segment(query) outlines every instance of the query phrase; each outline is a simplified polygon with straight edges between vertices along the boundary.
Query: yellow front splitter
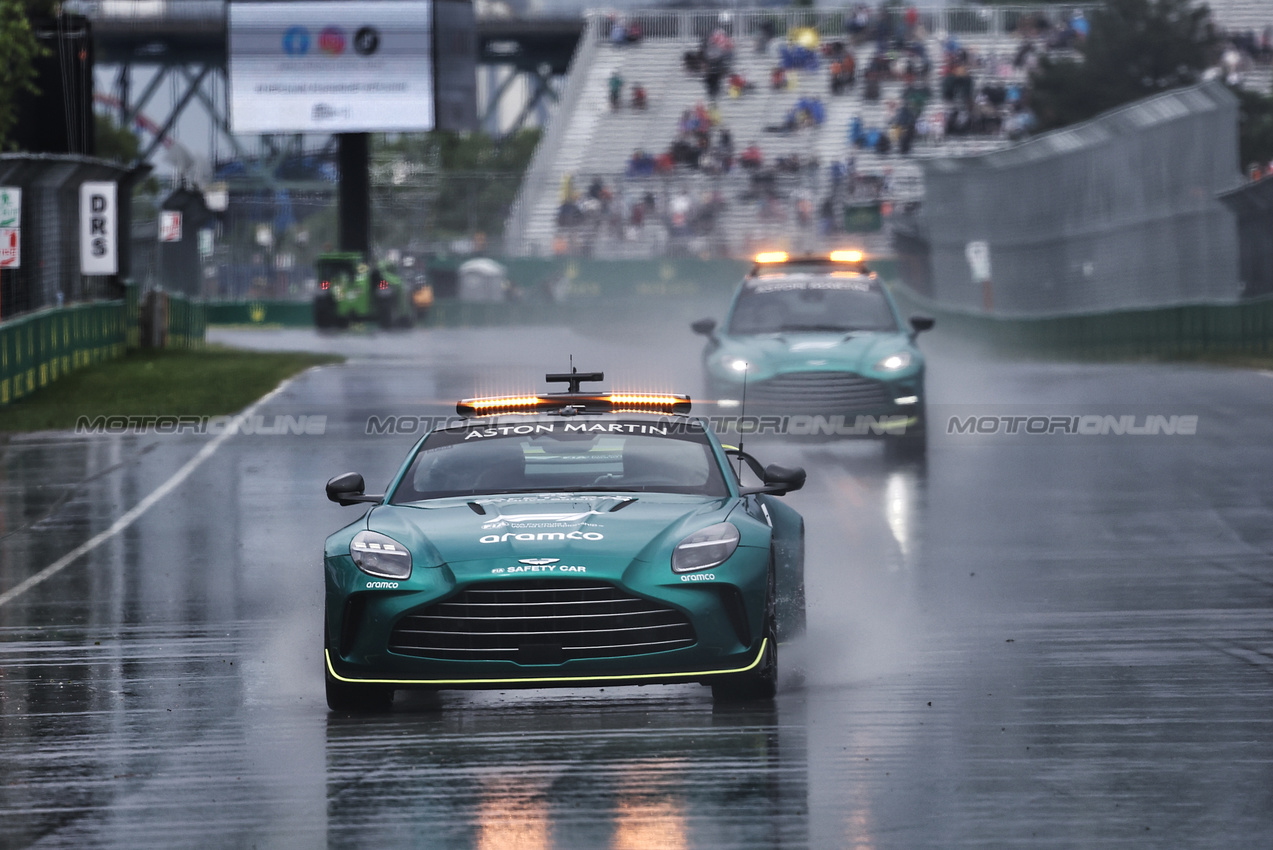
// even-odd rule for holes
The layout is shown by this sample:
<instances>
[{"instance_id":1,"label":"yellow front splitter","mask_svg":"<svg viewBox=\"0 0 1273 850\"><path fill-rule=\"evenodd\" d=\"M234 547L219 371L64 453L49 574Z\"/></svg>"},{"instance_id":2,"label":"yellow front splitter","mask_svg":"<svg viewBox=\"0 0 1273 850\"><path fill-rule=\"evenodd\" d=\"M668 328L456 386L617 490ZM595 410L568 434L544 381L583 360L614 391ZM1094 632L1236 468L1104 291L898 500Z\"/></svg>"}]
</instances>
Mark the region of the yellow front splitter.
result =
<instances>
[{"instance_id":1,"label":"yellow front splitter","mask_svg":"<svg viewBox=\"0 0 1273 850\"><path fill-rule=\"evenodd\" d=\"M767 637L762 643L753 661L744 667L701 671L641 674L577 676L531 677L487 679L373 679L344 677L335 671L330 658L330 652L325 648L324 652L328 673L337 681L355 684L437 687L448 686L457 687L472 686L550 684L556 685L577 683L584 684L600 682L662 682L675 679L696 679L708 676L728 675L748 672L756 668L764 657L768 641Z\"/></svg>"}]
</instances>

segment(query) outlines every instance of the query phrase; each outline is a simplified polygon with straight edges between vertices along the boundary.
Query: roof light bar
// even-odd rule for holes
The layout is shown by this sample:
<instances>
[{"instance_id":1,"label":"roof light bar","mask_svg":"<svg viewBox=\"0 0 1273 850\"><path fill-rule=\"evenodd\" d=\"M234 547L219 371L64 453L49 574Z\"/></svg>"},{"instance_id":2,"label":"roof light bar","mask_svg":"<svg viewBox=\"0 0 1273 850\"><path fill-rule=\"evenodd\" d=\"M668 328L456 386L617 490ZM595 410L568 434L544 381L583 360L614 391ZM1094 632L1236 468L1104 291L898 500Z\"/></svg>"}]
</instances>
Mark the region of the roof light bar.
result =
<instances>
[{"instance_id":1,"label":"roof light bar","mask_svg":"<svg viewBox=\"0 0 1273 850\"><path fill-rule=\"evenodd\" d=\"M829 253L829 259L833 262L848 262L855 263L862 262L864 258L863 252L859 250L836 250Z\"/></svg>"},{"instance_id":2,"label":"roof light bar","mask_svg":"<svg viewBox=\"0 0 1273 850\"><path fill-rule=\"evenodd\" d=\"M783 263L788 261L789 257L788 253L784 251L769 251L767 252L761 252L755 255L754 260L756 264L764 264Z\"/></svg>"},{"instance_id":3,"label":"roof light bar","mask_svg":"<svg viewBox=\"0 0 1273 850\"><path fill-rule=\"evenodd\" d=\"M568 408L577 413L643 413L688 414L691 408L691 399L686 395L626 393L596 394L592 393L561 393L538 396L500 397L462 400L456 404L457 415L467 418L511 414L554 413Z\"/></svg>"}]
</instances>

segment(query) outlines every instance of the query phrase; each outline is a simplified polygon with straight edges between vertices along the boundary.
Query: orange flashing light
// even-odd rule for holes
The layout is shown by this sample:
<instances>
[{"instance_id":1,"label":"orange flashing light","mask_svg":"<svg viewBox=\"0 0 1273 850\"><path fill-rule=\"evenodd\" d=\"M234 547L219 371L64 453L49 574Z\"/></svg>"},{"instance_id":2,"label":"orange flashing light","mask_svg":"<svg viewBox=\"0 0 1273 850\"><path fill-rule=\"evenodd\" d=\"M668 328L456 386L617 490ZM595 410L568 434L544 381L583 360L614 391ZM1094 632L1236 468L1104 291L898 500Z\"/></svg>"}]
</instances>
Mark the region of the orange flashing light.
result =
<instances>
[{"instance_id":1,"label":"orange flashing light","mask_svg":"<svg viewBox=\"0 0 1273 850\"><path fill-rule=\"evenodd\" d=\"M862 262L864 256L862 251L856 250L838 250L830 252L829 259L833 262L848 262L855 263Z\"/></svg>"},{"instance_id":2,"label":"orange flashing light","mask_svg":"<svg viewBox=\"0 0 1273 850\"><path fill-rule=\"evenodd\" d=\"M457 413L462 416L482 416L503 413L532 412L543 400L536 396L511 396L507 397L499 397L466 399L456 404Z\"/></svg>"},{"instance_id":3,"label":"orange flashing light","mask_svg":"<svg viewBox=\"0 0 1273 850\"><path fill-rule=\"evenodd\" d=\"M789 257L788 253L784 251L769 251L767 252L761 252L755 255L754 260L757 264L764 264L783 263L788 261Z\"/></svg>"},{"instance_id":4,"label":"orange flashing light","mask_svg":"<svg viewBox=\"0 0 1273 850\"><path fill-rule=\"evenodd\" d=\"M665 395L628 394L612 394L606 397L612 405L657 406L671 406L686 400L680 397Z\"/></svg>"}]
</instances>

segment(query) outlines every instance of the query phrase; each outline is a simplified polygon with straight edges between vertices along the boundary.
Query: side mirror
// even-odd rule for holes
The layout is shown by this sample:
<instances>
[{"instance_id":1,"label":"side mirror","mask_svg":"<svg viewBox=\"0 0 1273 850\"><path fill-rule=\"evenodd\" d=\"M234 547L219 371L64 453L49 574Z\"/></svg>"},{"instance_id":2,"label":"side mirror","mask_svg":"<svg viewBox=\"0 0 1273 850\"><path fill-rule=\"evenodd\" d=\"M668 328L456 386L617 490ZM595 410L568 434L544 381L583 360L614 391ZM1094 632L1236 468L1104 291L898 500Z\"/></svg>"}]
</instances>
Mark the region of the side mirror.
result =
<instances>
[{"instance_id":1,"label":"side mirror","mask_svg":"<svg viewBox=\"0 0 1273 850\"><path fill-rule=\"evenodd\" d=\"M929 330L933 328L935 324L935 319L930 317L915 315L910 318L910 324L915 334Z\"/></svg>"},{"instance_id":2,"label":"side mirror","mask_svg":"<svg viewBox=\"0 0 1273 850\"><path fill-rule=\"evenodd\" d=\"M363 477L354 471L331 478L326 485L326 494L329 500L345 506L361 503L380 503L384 499L383 495L364 495L365 486Z\"/></svg>"},{"instance_id":3,"label":"side mirror","mask_svg":"<svg viewBox=\"0 0 1273 850\"><path fill-rule=\"evenodd\" d=\"M763 479L766 491L775 495L782 495L801 489L806 482L807 472L801 467L788 468L773 463L765 467Z\"/></svg>"},{"instance_id":4,"label":"side mirror","mask_svg":"<svg viewBox=\"0 0 1273 850\"><path fill-rule=\"evenodd\" d=\"M694 333L708 337L712 336L716 327L716 322L714 319L706 318L695 321L690 325Z\"/></svg>"},{"instance_id":5,"label":"side mirror","mask_svg":"<svg viewBox=\"0 0 1273 850\"><path fill-rule=\"evenodd\" d=\"M743 461L754 474L764 482L761 486L740 488L740 495L750 495L758 493L765 493L780 496L802 488L806 480L806 471L801 467L787 468L773 463L763 468L755 458L743 451L731 448L726 450L726 455Z\"/></svg>"}]
</instances>

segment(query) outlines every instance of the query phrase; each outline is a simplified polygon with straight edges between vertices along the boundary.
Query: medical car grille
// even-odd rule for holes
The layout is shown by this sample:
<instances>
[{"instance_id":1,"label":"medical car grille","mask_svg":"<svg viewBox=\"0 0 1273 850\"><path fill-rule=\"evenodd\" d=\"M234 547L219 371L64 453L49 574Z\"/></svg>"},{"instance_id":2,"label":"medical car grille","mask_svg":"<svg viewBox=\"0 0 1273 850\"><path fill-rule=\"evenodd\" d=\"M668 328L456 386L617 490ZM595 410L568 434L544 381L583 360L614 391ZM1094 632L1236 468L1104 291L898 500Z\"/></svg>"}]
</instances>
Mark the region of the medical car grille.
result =
<instances>
[{"instance_id":1,"label":"medical car grille","mask_svg":"<svg viewBox=\"0 0 1273 850\"><path fill-rule=\"evenodd\" d=\"M887 404L891 399L884 383L849 372L815 372L794 372L778 375L770 379L749 384L747 388L747 400L749 407L754 403L764 406L786 405L801 409L844 410L871 408Z\"/></svg>"},{"instance_id":2,"label":"medical car grille","mask_svg":"<svg viewBox=\"0 0 1273 850\"><path fill-rule=\"evenodd\" d=\"M524 664L556 664L573 659L632 656L683 648L697 641L691 624L682 612L651 600L635 597L610 584L584 581L562 582L533 580L484 584L468 588L457 595L399 619L390 637L390 651L440 660L509 660Z\"/></svg>"}]
</instances>

